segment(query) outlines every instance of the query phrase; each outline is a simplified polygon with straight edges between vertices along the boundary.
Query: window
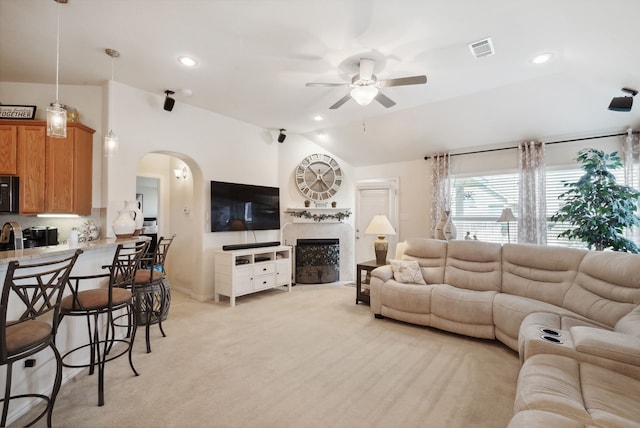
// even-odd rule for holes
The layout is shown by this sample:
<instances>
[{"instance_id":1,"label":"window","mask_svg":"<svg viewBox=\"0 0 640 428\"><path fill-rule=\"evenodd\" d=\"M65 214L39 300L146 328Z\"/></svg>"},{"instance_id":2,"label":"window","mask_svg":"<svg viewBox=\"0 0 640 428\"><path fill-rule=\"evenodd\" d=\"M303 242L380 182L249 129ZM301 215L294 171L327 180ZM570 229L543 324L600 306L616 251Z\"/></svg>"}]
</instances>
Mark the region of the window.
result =
<instances>
[{"instance_id":1,"label":"window","mask_svg":"<svg viewBox=\"0 0 640 428\"><path fill-rule=\"evenodd\" d=\"M451 196L451 218L457 229L457 239L463 239L477 237L478 240L503 243L512 242L517 242L517 221L506 223L500 223L496 221L500 216L503 208L510 207L517 219L518 213L518 173L475 176L459 176L455 178ZM547 219L560 208L561 202L557 197L565 191L564 182L576 182L584 173L579 167L569 169L547 170L546 181L546 191ZM586 244L576 241L570 241L565 238L558 238L558 234L570 226L567 224L547 222L547 239L548 245L557 245L586 248ZM621 168L613 171L618 183L624 183L624 172Z\"/></svg>"}]
</instances>

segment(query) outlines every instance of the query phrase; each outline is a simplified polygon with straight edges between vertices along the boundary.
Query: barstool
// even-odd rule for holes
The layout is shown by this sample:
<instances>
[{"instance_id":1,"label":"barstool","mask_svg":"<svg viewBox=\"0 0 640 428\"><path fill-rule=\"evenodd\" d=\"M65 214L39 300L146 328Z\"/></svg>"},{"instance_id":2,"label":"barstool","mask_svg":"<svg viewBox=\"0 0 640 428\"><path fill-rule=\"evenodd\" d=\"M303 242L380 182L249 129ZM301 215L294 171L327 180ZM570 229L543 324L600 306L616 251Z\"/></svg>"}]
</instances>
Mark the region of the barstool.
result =
<instances>
[{"instance_id":1,"label":"barstool","mask_svg":"<svg viewBox=\"0 0 640 428\"><path fill-rule=\"evenodd\" d=\"M62 359L55 345L55 335L59 324L58 318L63 292L72 268L82 250L76 250L74 254L57 260L30 264L22 264L17 261L9 262L0 301L0 365L6 365L5 395L2 400L3 404L0 426L6 426L10 399L36 397L47 402L46 408L26 426L30 426L47 414L47 426L52 427L52 412L62 379ZM47 396L39 393L23 394L11 396L12 369L14 363L42 351L48 347L52 349L56 363L56 373L51 395Z\"/></svg>"},{"instance_id":2,"label":"barstool","mask_svg":"<svg viewBox=\"0 0 640 428\"><path fill-rule=\"evenodd\" d=\"M164 268L167 256L170 246L176 235L174 233L170 238L160 237L154 250L153 254L148 254L143 257L141 261L141 269L138 269L135 277L134 286L135 313L138 318L137 323L145 326L147 354L151 352L150 341L150 325L157 323L164 338L166 336L161 322L167 317L170 301L170 290L165 286L166 272Z\"/></svg>"},{"instance_id":3,"label":"barstool","mask_svg":"<svg viewBox=\"0 0 640 428\"><path fill-rule=\"evenodd\" d=\"M98 406L104 405L104 375L106 363L128 353L129 363L134 374L138 376L132 360L132 350L137 326L133 311L133 301L132 294L129 289L135 278L136 272L147 245L147 241L140 241L130 244L122 244L118 245L111 265L102 266L103 269L108 269L108 273L84 276L71 276L68 282L71 290L71 294L63 298L59 317L72 316L81 316L86 317L88 336L88 343L79 346L69 351L62 356L62 363L64 367L77 368L89 367L89 375L93 374L94 368L98 367ZM126 327L127 333L116 337L116 325L114 321L114 312L124 310L128 321ZM72 354L88 347L90 354L88 363L75 364L65 361ZM108 279L107 288L96 288L80 290L80 285L84 280ZM113 352L112 347L117 344L124 344L124 348Z\"/></svg>"}]
</instances>

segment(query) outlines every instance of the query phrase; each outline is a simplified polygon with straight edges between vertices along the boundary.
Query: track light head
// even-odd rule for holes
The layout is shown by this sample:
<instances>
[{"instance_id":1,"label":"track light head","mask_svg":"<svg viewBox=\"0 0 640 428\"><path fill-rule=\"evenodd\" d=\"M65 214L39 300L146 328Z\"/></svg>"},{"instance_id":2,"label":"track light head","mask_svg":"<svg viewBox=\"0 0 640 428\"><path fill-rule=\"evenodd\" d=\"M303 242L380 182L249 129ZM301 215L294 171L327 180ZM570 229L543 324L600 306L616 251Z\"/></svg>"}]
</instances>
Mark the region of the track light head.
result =
<instances>
[{"instance_id":1,"label":"track light head","mask_svg":"<svg viewBox=\"0 0 640 428\"><path fill-rule=\"evenodd\" d=\"M165 90L166 97L165 99L163 109L170 112L173 108L175 103L175 99L171 98L171 95L175 94L175 92L171 90Z\"/></svg>"},{"instance_id":2,"label":"track light head","mask_svg":"<svg viewBox=\"0 0 640 428\"><path fill-rule=\"evenodd\" d=\"M277 139L279 143L283 143L284 142L286 138L286 134L284 134L284 131L286 131L286 129L280 129L279 132L278 139Z\"/></svg>"},{"instance_id":3,"label":"track light head","mask_svg":"<svg viewBox=\"0 0 640 428\"><path fill-rule=\"evenodd\" d=\"M614 97L611 102L608 108L609 110L614 111L627 112L631 111L633 103L633 96L637 95L638 91L633 89L628 88L624 87L626 88L622 88L622 91L626 93L631 94L631 96L618 97Z\"/></svg>"}]
</instances>

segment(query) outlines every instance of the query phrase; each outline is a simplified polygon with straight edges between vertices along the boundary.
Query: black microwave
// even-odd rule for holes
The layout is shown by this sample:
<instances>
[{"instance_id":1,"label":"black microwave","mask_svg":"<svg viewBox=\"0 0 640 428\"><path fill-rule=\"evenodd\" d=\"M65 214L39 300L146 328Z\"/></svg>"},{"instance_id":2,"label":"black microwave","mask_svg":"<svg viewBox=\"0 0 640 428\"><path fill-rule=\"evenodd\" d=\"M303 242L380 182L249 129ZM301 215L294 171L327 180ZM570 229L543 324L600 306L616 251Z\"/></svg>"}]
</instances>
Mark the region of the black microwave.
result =
<instances>
[{"instance_id":1,"label":"black microwave","mask_svg":"<svg viewBox=\"0 0 640 428\"><path fill-rule=\"evenodd\" d=\"M0 176L0 213L18 213L19 209L18 203L19 201L18 197L19 191L19 178L15 176Z\"/></svg>"}]
</instances>

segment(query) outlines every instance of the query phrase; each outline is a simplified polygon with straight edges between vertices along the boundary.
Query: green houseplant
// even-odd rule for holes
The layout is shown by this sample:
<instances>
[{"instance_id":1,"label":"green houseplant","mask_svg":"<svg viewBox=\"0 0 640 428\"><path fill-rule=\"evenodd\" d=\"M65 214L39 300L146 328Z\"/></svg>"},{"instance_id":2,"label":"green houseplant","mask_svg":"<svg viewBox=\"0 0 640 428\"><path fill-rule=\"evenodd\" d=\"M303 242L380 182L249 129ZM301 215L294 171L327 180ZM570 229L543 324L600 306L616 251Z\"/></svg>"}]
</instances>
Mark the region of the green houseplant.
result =
<instances>
[{"instance_id":1,"label":"green houseplant","mask_svg":"<svg viewBox=\"0 0 640 428\"><path fill-rule=\"evenodd\" d=\"M564 200L564 205L549 219L553 222L566 222L571 224L572 228L563 231L557 237L565 237L571 240L579 240L585 242L589 249L602 250L610 248L615 251L622 251L636 253L640 251L636 244L622 235L624 228L640 225L640 219L636 213L640 196L640 192L628 186L617 184L616 179L610 170L622 167L622 161L615 151L608 155L600 150L590 148L579 151L576 160L581 163L581 167L585 172L576 183L564 183L564 187L568 189L557 198Z\"/></svg>"}]
</instances>

